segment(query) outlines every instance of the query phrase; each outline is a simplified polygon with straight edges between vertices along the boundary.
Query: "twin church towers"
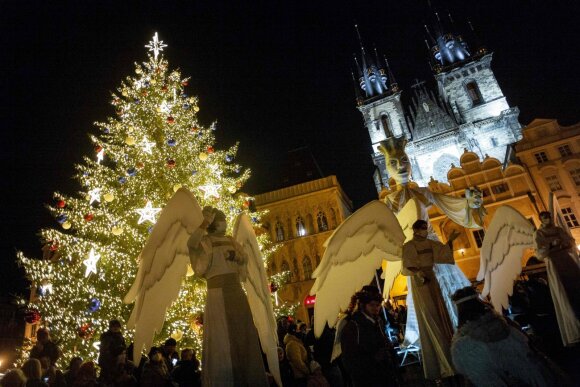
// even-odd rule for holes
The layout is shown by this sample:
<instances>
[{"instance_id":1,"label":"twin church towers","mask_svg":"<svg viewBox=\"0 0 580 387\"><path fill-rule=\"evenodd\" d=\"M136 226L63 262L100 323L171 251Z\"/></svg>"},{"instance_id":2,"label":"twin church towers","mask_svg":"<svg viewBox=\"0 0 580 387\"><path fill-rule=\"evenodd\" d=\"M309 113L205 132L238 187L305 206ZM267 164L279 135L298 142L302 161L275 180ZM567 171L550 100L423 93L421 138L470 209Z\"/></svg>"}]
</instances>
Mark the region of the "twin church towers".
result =
<instances>
[{"instance_id":1,"label":"twin church towers","mask_svg":"<svg viewBox=\"0 0 580 387\"><path fill-rule=\"evenodd\" d=\"M356 71L354 75L356 100L372 143L372 157L378 171L375 175L377 190L389 186L389 178L386 171L384 158L378 149L379 142L390 137L406 137L408 141L406 151L413 166L413 180L425 187L432 178L441 182L447 182L447 172L453 164L459 166L459 158L466 148L483 158L489 156L505 162L507 146L521 139L521 126L518 120L519 108L510 107L491 69L492 53L473 39L472 46L457 32L452 19L443 20L436 14L437 20L433 27L425 26L431 67L438 89L437 95L426 88L425 83L417 81L411 86L412 104L404 108L401 98L403 91L399 86L386 59L380 58L376 50L372 54L366 51L359 34L360 55L355 55Z\"/></svg>"}]
</instances>

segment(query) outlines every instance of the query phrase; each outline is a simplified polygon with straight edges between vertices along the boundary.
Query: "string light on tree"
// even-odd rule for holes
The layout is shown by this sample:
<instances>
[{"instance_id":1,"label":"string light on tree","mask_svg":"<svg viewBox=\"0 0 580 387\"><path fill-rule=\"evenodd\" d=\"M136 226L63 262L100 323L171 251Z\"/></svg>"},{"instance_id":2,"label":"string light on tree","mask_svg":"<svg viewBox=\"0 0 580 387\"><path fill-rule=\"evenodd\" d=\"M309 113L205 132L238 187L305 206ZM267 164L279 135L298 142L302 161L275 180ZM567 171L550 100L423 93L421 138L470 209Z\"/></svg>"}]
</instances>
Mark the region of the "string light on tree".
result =
<instances>
[{"instance_id":1,"label":"string light on tree","mask_svg":"<svg viewBox=\"0 0 580 387\"><path fill-rule=\"evenodd\" d=\"M87 277L92 273L97 274L97 270L96 266L101 256L99 253L98 255L92 247L91 249L88 258L83 261L83 262L86 267L85 273L85 277Z\"/></svg>"},{"instance_id":2,"label":"string light on tree","mask_svg":"<svg viewBox=\"0 0 580 387\"><path fill-rule=\"evenodd\" d=\"M144 208L137 209L136 211L140 216L139 221L138 219L138 224L141 224L147 221L148 221L154 224L156 221L156 216L161 210L161 208L156 208L152 207L152 202L148 201L145 206Z\"/></svg>"}]
</instances>

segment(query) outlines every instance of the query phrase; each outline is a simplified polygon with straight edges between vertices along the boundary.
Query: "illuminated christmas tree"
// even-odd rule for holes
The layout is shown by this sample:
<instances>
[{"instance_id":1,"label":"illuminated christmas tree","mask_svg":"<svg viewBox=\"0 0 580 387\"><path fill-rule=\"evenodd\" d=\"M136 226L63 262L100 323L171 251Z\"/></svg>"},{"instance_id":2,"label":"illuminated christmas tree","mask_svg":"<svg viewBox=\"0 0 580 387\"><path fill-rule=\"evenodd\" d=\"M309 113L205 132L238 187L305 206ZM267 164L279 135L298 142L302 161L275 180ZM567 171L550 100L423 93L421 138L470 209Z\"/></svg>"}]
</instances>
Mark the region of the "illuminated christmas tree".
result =
<instances>
[{"instance_id":1,"label":"illuminated christmas tree","mask_svg":"<svg viewBox=\"0 0 580 387\"><path fill-rule=\"evenodd\" d=\"M37 317L39 312L44 325L48 326L64 352L63 365L74 355L96 360L99 335L107 329L108 320L116 318L126 322L132 306L121 301L135 278L138 257L160 210L177 189L184 186L196 195L201 205L211 205L225 212L231 226L236 215L250 206L249 198L238 192L249 176L249 171L234 162L238 145L225 150L215 149L214 126L204 127L197 120L198 99L185 93L188 79L182 78L179 71L169 69L167 60L160 54L165 46L156 34L146 47L151 51L146 62L136 65L135 76L128 77L111 97L117 115L96 124L101 133L89 136L96 152L76 167L81 189L78 195L55 194L55 202L48 207L61 227L41 230L41 238L45 246L45 259L39 260L18 256L39 296L30 306L28 315ZM190 271L184 280L180 296L168 312L164 329L156 339L160 342L171 336L180 342L180 347L191 346L200 351L205 284ZM254 222L259 222L258 214L252 214ZM262 235L262 246L268 244ZM126 338L131 339L131 332L126 332Z\"/></svg>"}]
</instances>

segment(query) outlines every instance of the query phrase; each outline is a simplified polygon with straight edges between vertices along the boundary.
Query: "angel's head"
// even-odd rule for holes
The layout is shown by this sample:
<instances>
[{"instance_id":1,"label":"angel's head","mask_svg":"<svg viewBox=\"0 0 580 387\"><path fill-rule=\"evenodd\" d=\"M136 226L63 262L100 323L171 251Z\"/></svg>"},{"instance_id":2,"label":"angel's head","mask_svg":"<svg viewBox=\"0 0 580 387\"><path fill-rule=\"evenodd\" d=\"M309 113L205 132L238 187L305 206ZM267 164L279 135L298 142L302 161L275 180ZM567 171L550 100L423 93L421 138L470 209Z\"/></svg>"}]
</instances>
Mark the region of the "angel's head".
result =
<instances>
[{"instance_id":1,"label":"angel's head","mask_svg":"<svg viewBox=\"0 0 580 387\"><path fill-rule=\"evenodd\" d=\"M404 137L395 138L391 137L386 140L380 142L378 148L385 157L386 167L389 176L395 180L397 184L407 184L411 176L411 165L408 157L405 152L405 148L407 141Z\"/></svg>"},{"instance_id":2,"label":"angel's head","mask_svg":"<svg viewBox=\"0 0 580 387\"><path fill-rule=\"evenodd\" d=\"M213 209L215 216L213 222L208 226L207 231L209 234L213 234L224 235L227 228L227 224L226 217L225 213L217 209Z\"/></svg>"}]
</instances>

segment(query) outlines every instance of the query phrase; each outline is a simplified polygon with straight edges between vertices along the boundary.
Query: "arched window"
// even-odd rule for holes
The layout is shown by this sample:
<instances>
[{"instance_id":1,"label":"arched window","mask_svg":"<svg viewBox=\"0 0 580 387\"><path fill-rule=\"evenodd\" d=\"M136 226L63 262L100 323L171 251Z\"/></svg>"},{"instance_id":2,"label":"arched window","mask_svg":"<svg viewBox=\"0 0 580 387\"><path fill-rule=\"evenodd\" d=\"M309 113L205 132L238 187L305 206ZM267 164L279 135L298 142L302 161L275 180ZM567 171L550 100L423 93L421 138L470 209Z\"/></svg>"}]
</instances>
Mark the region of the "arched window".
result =
<instances>
[{"instance_id":1,"label":"arched window","mask_svg":"<svg viewBox=\"0 0 580 387\"><path fill-rule=\"evenodd\" d=\"M290 282L293 282L293 274L290 270L290 268L288 262L285 260L283 260L281 266L280 271L281 273L290 272Z\"/></svg>"},{"instance_id":2,"label":"arched window","mask_svg":"<svg viewBox=\"0 0 580 387\"><path fill-rule=\"evenodd\" d=\"M307 280L311 279L313 269L312 266L310 258L307 256L305 256L302 263L303 271L304 275L304 279Z\"/></svg>"},{"instance_id":3,"label":"arched window","mask_svg":"<svg viewBox=\"0 0 580 387\"><path fill-rule=\"evenodd\" d=\"M302 236L306 235L306 229L302 217L298 216L296 219L296 230L297 236Z\"/></svg>"},{"instance_id":4,"label":"arched window","mask_svg":"<svg viewBox=\"0 0 580 387\"><path fill-rule=\"evenodd\" d=\"M276 224L276 241L278 241L279 242L284 240L284 228L281 222L278 221Z\"/></svg>"},{"instance_id":5,"label":"arched window","mask_svg":"<svg viewBox=\"0 0 580 387\"><path fill-rule=\"evenodd\" d=\"M467 92L467 93L471 100L473 104L473 106L476 106L483 103L483 99L480 92L479 88L476 82L474 81L470 81L465 85Z\"/></svg>"},{"instance_id":6,"label":"arched window","mask_svg":"<svg viewBox=\"0 0 580 387\"><path fill-rule=\"evenodd\" d=\"M299 281L300 280L300 276L298 262L296 258L294 257L292 262L293 264L293 277L295 281Z\"/></svg>"},{"instance_id":7,"label":"arched window","mask_svg":"<svg viewBox=\"0 0 580 387\"><path fill-rule=\"evenodd\" d=\"M385 133L387 137L391 136L392 134L389 124L388 116L386 114L382 114L384 115L381 115L381 123Z\"/></svg>"},{"instance_id":8,"label":"arched window","mask_svg":"<svg viewBox=\"0 0 580 387\"><path fill-rule=\"evenodd\" d=\"M327 231L329 229L328 226L328 222L324 212L320 211L317 215L317 223L319 232Z\"/></svg>"}]
</instances>

